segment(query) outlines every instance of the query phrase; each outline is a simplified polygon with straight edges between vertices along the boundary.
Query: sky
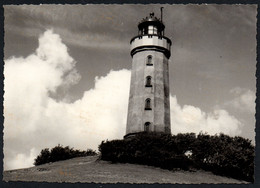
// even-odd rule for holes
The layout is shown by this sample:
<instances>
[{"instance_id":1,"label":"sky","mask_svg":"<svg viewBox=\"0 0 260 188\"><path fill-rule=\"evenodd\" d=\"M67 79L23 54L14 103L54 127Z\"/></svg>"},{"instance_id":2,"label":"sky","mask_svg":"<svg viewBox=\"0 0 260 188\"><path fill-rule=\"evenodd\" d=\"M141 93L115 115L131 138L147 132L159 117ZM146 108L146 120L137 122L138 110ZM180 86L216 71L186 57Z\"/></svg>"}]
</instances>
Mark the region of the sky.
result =
<instances>
[{"instance_id":1,"label":"sky","mask_svg":"<svg viewBox=\"0 0 260 188\"><path fill-rule=\"evenodd\" d=\"M137 23L151 12L155 12L155 16L160 17L160 6L164 7L165 36L172 40L171 56L169 62L171 120L171 128L172 134L193 132L197 133L201 132L213 135L221 132L231 136L241 136L251 140L255 144L255 103L256 81L255 75L256 69L256 23L257 5L201 5L191 4L185 5L153 4L143 5L139 4L107 5L4 5L4 28L5 32L4 41L4 78L4 170L23 168L33 166L34 158L45 148L51 148L59 144L85 150L89 148L97 150L101 140L122 139L125 134L131 70L130 39L138 34Z\"/></svg>"}]
</instances>

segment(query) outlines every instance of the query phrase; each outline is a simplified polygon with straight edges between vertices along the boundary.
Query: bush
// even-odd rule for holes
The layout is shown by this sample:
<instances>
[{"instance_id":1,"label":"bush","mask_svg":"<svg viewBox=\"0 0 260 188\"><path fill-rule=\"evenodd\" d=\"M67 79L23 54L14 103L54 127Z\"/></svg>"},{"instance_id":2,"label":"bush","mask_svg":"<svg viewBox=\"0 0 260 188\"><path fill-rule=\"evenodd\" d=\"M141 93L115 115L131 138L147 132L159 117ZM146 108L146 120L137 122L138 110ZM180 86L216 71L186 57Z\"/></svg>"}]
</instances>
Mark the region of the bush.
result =
<instances>
[{"instance_id":1,"label":"bush","mask_svg":"<svg viewBox=\"0 0 260 188\"><path fill-rule=\"evenodd\" d=\"M229 176L234 178L241 179L252 182L254 181L254 146L252 145L250 140L240 137L231 137L223 134L211 136L202 134L199 134L195 143L194 142L192 159L197 165L203 169L212 171L213 173L221 175Z\"/></svg>"},{"instance_id":2,"label":"bush","mask_svg":"<svg viewBox=\"0 0 260 188\"><path fill-rule=\"evenodd\" d=\"M250 140L239 137L232 137L222 134L212 136L200 133L197 137L194 133L181 134L175 135L152 133L139 133L130 139L106 141L103 141L99 146L99 150L101 154L101 159L113 162L130 163L149 165L171 170L178 169L188 170L192 168L202 169L211 171L215 174L229 176L235 178L253 182L254 178L254 146L252 145Z\"/></svg>"},{"instance_id":3,"label":"bush","mask_svg":"<svg viewBox=\"0 0 260 188\"><path fill-rule=\"evenodd\" d=\"M101 152L101 159L109 161L116 162L127 163L125 162L132 163L141 164L155 166L170 170L175 168L188 169L192 162L184 153L185 153L175 142L170 135L163 134L149 133L141 133L130 139L120 140L114 140L110 141L102 142L99 147L99 151Z\"/></svg>"},{"instance_id":4,"label":"bush","mask_svg":"<svg viewBox=\"0 0 260 188\"><path fill-rule=\"evenodd\" d=\"M52 162L69 159L77 157L90 156L97 155L96 151L91 150L93 149L89 149L86 151L74 150L74 149L69 147L69 146L64 147L60 145L58 145L51 149L51 151L50 152L49 148L44 148L46 149L41 150L40 154L34 160L34 164L35 166L47 163Z\"/></svg>"},{"instance_id":5,"label":"bush","mask_svg":"<svg viewBox=\"0 0 260 188\"><path fill-rule=\"evenodd\" d=\"M44 148L46 149L41 150L40 156L39 154L36 159L35 158L34 162L35 160L34 165L38 165L46 163L49 163L50 161L50 152L48 148Z\"/></svg>"}]
</instances>

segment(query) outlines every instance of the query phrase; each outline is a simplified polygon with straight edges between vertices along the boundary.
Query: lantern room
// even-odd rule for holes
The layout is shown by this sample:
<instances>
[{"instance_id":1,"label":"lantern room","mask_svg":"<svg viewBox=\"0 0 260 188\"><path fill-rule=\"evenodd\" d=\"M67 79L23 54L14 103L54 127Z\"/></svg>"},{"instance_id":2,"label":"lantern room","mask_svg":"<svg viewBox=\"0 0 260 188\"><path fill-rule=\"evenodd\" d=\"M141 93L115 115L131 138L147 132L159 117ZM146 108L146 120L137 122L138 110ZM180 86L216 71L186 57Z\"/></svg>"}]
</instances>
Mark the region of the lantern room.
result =
<instances>
[{"instance_id":1,"label":"lantern room","mask_svg":"<svg viewBox=\"0 0 260 188\"><path fill-rule=\"evenodd\" d=\"M150 13L149 17L144 18L138 25L138 29L139 29L138 35L153 35L164 36L164 29L165 27L161 20L154 16L154 12Z\"/></svg>"}]
</instances>

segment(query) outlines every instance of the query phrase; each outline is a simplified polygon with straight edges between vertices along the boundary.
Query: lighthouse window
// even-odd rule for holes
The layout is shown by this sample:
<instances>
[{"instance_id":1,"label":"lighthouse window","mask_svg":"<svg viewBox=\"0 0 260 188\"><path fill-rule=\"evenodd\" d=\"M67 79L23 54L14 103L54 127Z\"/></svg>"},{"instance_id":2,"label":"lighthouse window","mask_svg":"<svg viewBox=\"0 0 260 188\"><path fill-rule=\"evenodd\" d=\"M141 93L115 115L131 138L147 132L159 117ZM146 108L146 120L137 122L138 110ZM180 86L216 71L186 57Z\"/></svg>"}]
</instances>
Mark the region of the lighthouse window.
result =
<instances>
[{"instance_id":1,"label":"lighthouse window","mask_svg":"<svg viewBox=\"0 0 260 188\"><path fill-rule=\"evenodd\" d=\"M155 26L153 29L153 34L157 34L157 28Z\"/></svg>"},{"instance_id":2,"label":"lighthouse window","mask_svg":"<svg viewBox=\"0 0 260 188\"><path fill-rule=\"evenodd\" d=\"M153 34L154 31L154 27L152 26L148 26L148 34Z\"/></svg>"},{"instance_id":3,"label":"lighthouse window","mask_svg":"<svg viewBox=\"0 0 260 188\"><path fill-rule=\"evenodd\" d=\"M152 63L152 56L150 55L147 56L147 61L146 65L150 66L154 65Z\"/></svg>"},{"instance_id":4,"label":"lighthouse window","mask_svg":"<svg viewBox=\"0 0 260 188\"><path fill-rule=\"evenodd\" d=\"M144 130L145 132L149 132L150 122L146 122L144 126Z\"/></svg>"},{"instance_id":5,"label":"lighthouse window","mask_svg":"<svg viewBox=\"0 0 260 188\"><path fill-rule=\"evenodd\" d=\"M151 82L151 76L147 76L146 78L146 82L145 87L152 87Z\"/></svg>"},{"instance_id":6,"label":"lighthouse window","mask_svg":"<svg viewBox=\"0 0 260 188\"><path fill-rule=\"evenodd\" d=\"M145 104L145 110L151 110L151 99L147 98L149 99L146 99Z\"/></svg>"}]
</instances>

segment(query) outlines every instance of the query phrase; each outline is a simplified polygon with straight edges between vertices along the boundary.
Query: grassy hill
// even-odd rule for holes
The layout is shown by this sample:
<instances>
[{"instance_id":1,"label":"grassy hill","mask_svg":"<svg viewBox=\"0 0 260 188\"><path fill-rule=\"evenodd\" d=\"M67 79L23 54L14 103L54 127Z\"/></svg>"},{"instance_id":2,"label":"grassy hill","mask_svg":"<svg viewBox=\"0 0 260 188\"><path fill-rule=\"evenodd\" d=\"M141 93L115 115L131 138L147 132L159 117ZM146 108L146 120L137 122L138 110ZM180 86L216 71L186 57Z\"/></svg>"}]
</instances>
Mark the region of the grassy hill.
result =
<instances>
[{"instance_id":1,"label":"grassy hill","mask_svg":"<svg viewBox=\"0 0 260 188\"><path fill-rule=\"evenodd\" d=\"M3 176L3 181L28 181L51 182L78 182L111 183L115 183L119 182L124 183L173 183L188 184L211 183L217 184L220 183L233 183L237 184L244 183L249 183L247 182L226 177L214 175L210 172L200 170L194 171L170 171L150 166L131 164L125 164L119 163L113 164L110 162L99 160L97 156L88 156L86 157L80 157L62 161L40 165L39 166L23 169L7 171L4 171Z\"/></svg>"}]
</instances>

